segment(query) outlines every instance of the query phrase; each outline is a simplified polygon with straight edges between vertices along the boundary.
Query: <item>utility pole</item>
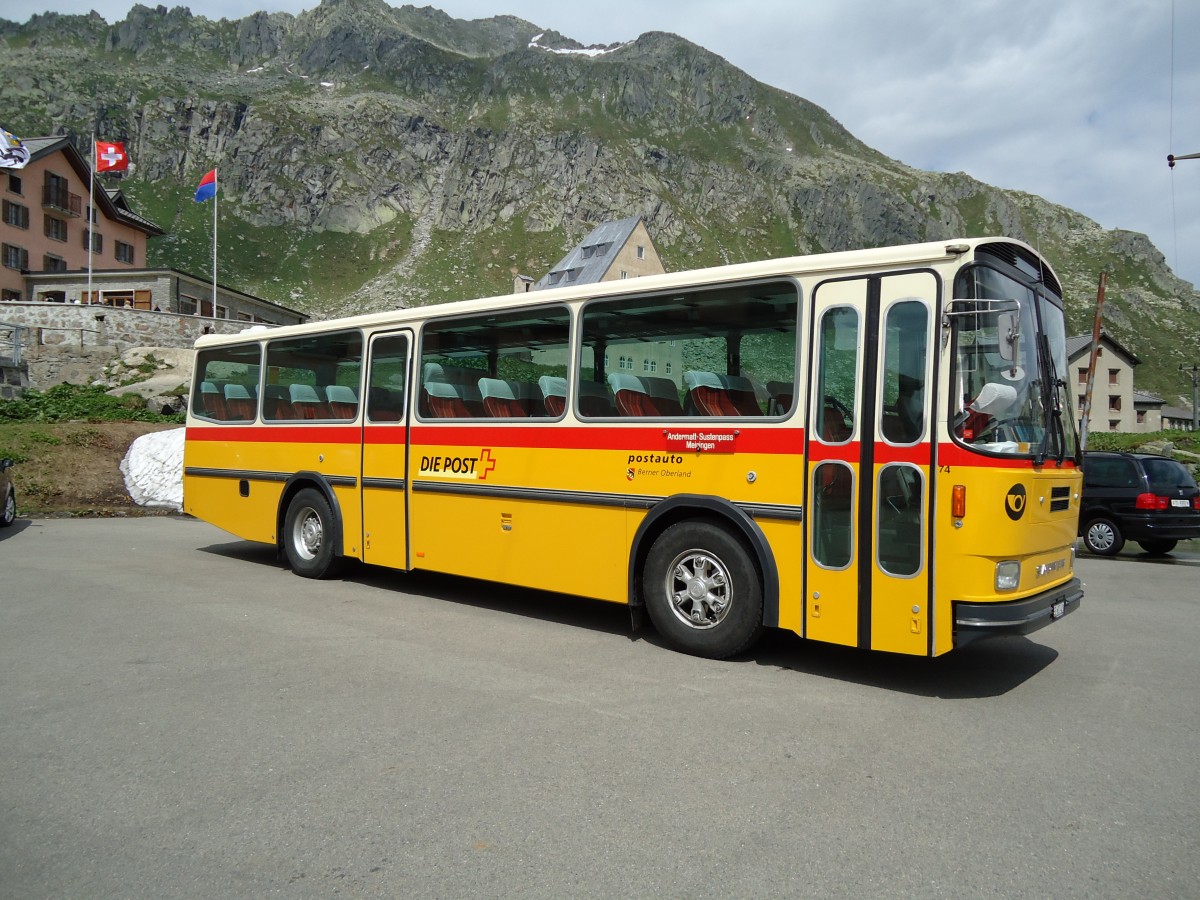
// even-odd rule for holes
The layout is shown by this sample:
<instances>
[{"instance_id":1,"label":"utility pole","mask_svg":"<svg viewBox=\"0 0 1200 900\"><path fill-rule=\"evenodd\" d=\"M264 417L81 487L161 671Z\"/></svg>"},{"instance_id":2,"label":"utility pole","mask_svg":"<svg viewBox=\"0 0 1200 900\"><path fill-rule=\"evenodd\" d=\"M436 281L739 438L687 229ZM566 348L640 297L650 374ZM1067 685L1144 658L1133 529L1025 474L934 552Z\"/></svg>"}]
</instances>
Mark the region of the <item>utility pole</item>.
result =
<instances>
[{"instance_id":1,"label":"utility pole","mask_svg":"<svg viewBox=\"0 0 1200 900\"><path fill-rule=\"evenodd\" d=\"M1185 372L1190 371L1193 388L1192 397L1192 419L1191 426L1193 431L1200 430L1200 395L1200 366L1194 364L1189 368L1181 363L1178 370Z\"/></svg>"}]
</instances>

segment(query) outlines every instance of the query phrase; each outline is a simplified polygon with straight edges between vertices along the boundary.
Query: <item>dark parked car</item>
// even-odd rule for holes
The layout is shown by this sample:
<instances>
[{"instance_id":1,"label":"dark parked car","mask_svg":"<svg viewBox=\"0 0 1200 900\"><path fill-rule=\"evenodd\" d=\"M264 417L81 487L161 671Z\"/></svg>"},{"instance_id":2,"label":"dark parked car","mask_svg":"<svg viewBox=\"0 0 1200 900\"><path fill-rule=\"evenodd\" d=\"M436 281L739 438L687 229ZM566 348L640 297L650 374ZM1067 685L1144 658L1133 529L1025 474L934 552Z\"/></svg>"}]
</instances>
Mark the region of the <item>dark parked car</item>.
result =
<instances>
[{"instance_id":1,"label":"dark parked car","mask_svg":"<svg viewBox=\"0 0 1200 900\"><path fill-rule=\"evenodd\" d=\"M16 505L15 492L11 482L10 471L14 461L6 458L0 461L0 527L10 526L16 518Z\"/></svg>"},{"instance_id":2,"label":"dark parked car","mask_svg":"<svg viewBox=\"0 0 1200 900\"><path fill-rule=\"evenodd\" d=\"M1084 453L1084 479L1079 530L1088 551L1102 555L1116 555L1128 539L1135 541L1149 554L1164 554L1173 551L1179 540L1200 539L1200 489L1188 468L1178 461L1153 454L1099 451Z\"/></svg>"}]
</instances>

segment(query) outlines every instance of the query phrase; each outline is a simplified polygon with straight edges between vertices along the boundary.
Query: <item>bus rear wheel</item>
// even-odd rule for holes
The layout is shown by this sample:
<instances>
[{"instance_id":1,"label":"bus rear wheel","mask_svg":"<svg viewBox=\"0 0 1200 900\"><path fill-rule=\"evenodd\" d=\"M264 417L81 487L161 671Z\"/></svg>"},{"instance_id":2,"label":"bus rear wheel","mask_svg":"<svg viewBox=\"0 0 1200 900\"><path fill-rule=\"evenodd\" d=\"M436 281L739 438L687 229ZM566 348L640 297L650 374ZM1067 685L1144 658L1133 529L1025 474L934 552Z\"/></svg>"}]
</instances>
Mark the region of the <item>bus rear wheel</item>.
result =
<instances>
[{"instance_id":1,"label":"bus rear wheel","mask_svg":"<svg viewBox=\"0 0 1200 900\"><path fill-rule=\"evenodd\" d=\"M711 521L686 521L669 526L654 542L647 557L643 577L643 593L648 614L660 635L678 649L694 655L717 659L728 657L747 649L762 632L763 589L757 566L745 544L726 529Z\"/></svg>"},{"instance_id":2,"label":"bus rear wheel","mask_svg":"<svg viewBox=\"0 0 1200 900\"><path fill-rule=\"evenodd\" d=\"M290 501L285 517L283 541L285 555L292 570L300 576L317 579L333 577L339 572L344 559L334 553L331 538L334 518L331 506L321 492L312 488L306 488L299 491Z\"/></svg>"}]
</instances>

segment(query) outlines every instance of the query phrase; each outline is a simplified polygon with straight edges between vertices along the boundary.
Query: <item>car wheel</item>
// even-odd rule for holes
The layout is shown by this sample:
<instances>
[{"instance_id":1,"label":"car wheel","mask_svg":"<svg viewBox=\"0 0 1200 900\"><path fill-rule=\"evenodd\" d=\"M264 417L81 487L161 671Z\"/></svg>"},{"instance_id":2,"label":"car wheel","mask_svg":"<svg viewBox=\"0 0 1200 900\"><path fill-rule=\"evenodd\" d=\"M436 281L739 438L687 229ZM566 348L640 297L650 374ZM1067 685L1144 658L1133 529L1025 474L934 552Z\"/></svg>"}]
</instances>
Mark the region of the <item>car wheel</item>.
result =
<instances>
[{"instance_id":1,"label":"car wheel","mask_svg":"<svg viewBox=\"0 0 1200 900\"><path fill-rule=\"evenodd\" d=\"M1160 539L1162 540L1147 540L1138 542L1145 552L1152 555L1164 555L1170 553L1178 544L1177 540Z\"/></svg>"},{"instance_id":2,"label":"car wheel","mask_svg":"<svg viewBox=\"0 0 1200 900\"><path fill-rule=\"evenodd\" d=\"M1107 518L1094 518L1087 524L1084 534L1084 542L1087 549L1094 554L1105 556L1114 556L1123 548L1125 540L1116 524Z\"/></svg>"},{"instance_id":3,"label":"car wheel","mask_svg":"<svg viewBox=\"0 0 1200 900\"><path fill-rule=\"evenodd\" d=\"M668 527L654 542L647 557L643 577L643 593L648 614L660 635L679 650L699 656L718 659L727 657L746 649L762 631L763 592L761 578L750 552L740 539L712 521L684 521Z\"/></svg>"},{"instance_id":4,"label":"car wheel","mask_svg":"<svg viewBox=\"0 0 1200 900\"><path fill-rule=\"evenodd\" d=\"M335 554L331 539L333 532L334 515L331 506L322 493L315 489L305 488L297 493L289 504L285 518L283 539L284 551L290 566L295 573L304 577L318 579L334 577L340 570L344 559Z\"/></svg>"},{"instance_id":5,"label":"car wheel","mask_svg":"<svg viewBox=\"0 0 1200 900\"><path fill-rule=\"evenodd\" d=\"M2 508L0 508L0 527L7 527L12 525L16 517L16 507L15 492L11 485L6 492Z\"/></svg>"}]
</instances>

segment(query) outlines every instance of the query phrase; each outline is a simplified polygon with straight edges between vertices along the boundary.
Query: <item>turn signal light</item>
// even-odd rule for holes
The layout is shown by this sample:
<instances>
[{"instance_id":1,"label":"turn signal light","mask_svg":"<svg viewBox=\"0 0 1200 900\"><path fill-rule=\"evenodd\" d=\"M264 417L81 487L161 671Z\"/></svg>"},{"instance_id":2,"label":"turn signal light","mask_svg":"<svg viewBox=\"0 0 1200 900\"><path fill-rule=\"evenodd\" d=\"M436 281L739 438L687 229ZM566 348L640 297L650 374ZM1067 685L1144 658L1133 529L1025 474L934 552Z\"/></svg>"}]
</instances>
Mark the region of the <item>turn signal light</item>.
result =
<instances>
[{"instance_id":1,"label":"turn signal light","mask_svg":"<svg viewBox=\"0 0 1200 900\"><path fill-rule=\"evenodd\" d=\"M955 484L952 489L951 511L954 518L963 518L965 515L966 501L966 486L961 484Z\"/></svg>"}]
</instances>

